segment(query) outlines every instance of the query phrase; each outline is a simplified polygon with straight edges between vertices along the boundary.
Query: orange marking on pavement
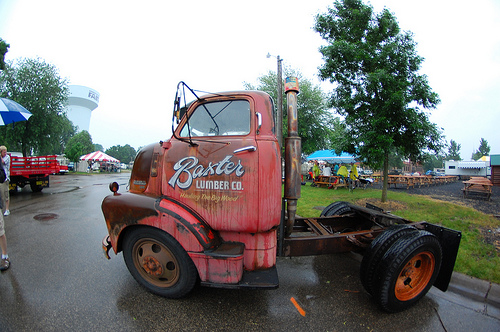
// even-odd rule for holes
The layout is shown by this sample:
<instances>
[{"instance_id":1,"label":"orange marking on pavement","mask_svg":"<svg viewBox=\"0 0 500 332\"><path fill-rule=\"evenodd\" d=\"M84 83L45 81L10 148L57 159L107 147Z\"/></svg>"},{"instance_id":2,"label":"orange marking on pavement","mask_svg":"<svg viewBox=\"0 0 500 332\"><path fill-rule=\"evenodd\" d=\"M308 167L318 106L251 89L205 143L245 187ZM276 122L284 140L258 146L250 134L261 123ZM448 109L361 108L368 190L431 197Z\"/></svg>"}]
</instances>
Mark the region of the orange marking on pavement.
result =
<instances>
[{"instance_id":1,"label":"orange marking on pavement","mask_svg":"<svg viewBox=\"0 0 500 332\"><path fill-rule=\"evenodd\" d=\"M297 302L294 298L295 297L291 297L290 300L294 305L300 314L305 317L306 313Z\"/></svg>"}]
</instances>

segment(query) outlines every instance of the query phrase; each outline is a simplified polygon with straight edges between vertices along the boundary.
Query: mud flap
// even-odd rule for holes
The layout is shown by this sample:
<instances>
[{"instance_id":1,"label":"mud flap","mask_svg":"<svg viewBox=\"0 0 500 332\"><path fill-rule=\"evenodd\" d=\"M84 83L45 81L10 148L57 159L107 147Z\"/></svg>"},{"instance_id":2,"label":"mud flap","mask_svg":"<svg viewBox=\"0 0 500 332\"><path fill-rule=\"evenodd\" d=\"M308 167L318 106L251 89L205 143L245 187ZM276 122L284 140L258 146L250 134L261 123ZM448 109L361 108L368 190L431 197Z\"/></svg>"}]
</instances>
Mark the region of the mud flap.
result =
<instances>
[{"instance_id":1,"label":"mud flap","mask_svg":"<svg viewBox=\"0 0 500 332\"><path fill-rule=\"evenodd\" d=\"M430 232L436 236L440 243L442 248L442 261L440 270L436 280L433 285L442 291L446 291L450 282L458 252L459 245L461 240L461 232L450 229L441 226L425 223L425 230Z\"/></svg>"}]
</instances>

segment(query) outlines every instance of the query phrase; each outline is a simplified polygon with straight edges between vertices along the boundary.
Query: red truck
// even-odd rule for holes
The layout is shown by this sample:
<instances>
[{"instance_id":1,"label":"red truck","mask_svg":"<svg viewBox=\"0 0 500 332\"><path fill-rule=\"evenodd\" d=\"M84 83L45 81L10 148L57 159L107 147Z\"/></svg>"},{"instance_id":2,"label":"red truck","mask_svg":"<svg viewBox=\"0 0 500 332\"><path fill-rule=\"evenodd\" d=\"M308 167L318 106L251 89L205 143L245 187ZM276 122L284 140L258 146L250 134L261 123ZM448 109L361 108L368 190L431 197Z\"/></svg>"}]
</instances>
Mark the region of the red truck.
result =
<instances>
[{"instance_id":1,"label":"red truck","mask_svg":"<svg viewBox=\"0 0 500 332\"><path fill-rule=\"evenodd\" d=\"M44 188L49 187L49 176L52 174L57 174L64 171L54 155L44 156L26 157L12 156L11 154L10 177L9 189L13 191L17 191L17 187L23 188L24 186L29 184L33 192L40 192Z\"/></svg>"},{"instance_id":2,"label":"red truck","mask_svg":"<svg viewBox=\"0 0 500 332\"><path fill-rule=\"evenodd\" d=\"M170 298L179 298L191 291L197 282L205 286L228 288L272 289L278 287L277 257L285 257L353 252L363 254L360 276L365 289L384 310L394 312L406 309L423 297L432 285L446 292L452 274L461 236L459 232L425 222L412 222L386 212L374 206L363 207L344 202L333 202L323 210L320 217L300 217L296 215L297 201L300 197L300 141L297 122L297 85L287 86L288 114L288 137L285 141L285 165L284 196L282 192L281 150L276 136L275 109L272 98L264 92L246 91L211 94L199 97L181 81L176 95L171 139L144 147L136 157L130 179L128 192L120 193L116 182L110 184L111 194L102 201L102 209L108 231L102 245L108 260L111 247L116 254L122 251L126 265L137 282L153 293ZM184 91L191 91L197 98L191 103L185 103Z\"/></svg>"}]
</instances>

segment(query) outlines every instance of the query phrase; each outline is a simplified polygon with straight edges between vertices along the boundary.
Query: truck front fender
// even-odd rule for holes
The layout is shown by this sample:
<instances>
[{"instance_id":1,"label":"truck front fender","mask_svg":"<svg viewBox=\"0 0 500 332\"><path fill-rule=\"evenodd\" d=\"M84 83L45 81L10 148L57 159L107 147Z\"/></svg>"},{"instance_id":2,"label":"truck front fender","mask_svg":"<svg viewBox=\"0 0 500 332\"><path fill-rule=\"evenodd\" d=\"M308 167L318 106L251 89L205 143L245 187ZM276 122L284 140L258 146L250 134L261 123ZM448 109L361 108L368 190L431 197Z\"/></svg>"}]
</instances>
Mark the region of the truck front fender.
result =
<instances>
[{"instance_id":1,"label":"truck front fender","mask_svg":"<svg viewBox=\"0 0 500 332\"><path fill-rule=\"evenodd\" d=\"M162 226L165 225L171 226L166 231L176 238L187 251L202 251L212 249L219 245L222 241L218 233L214 232L210 227L196 212L180 202L177 201L165 196L163 196L156 201L155 207L161 213ZM188 236L186 239L186 233L195 237L195 242L201 246L200 250L193 248L192 240ZM168 220L175 220L175 229L172 228L173 223Z\"/></svg>"},{"instance_id":2,"label":"truck front fender","mask_svg":"<svg viewBox=\"0 0 500 332\"><path fill-rule=\"evenodd\" d=\"M138 225L146 225L161 229L171 235L184 247L186 251L201 251L213 248L221 242L219 237L203 220L187 207L166 197L155 197L130 193L110 195L103 200L102 209L107 225L111 244L115 253L121 252L122 235L129 229Z\"/></svg>"}]
</instances>

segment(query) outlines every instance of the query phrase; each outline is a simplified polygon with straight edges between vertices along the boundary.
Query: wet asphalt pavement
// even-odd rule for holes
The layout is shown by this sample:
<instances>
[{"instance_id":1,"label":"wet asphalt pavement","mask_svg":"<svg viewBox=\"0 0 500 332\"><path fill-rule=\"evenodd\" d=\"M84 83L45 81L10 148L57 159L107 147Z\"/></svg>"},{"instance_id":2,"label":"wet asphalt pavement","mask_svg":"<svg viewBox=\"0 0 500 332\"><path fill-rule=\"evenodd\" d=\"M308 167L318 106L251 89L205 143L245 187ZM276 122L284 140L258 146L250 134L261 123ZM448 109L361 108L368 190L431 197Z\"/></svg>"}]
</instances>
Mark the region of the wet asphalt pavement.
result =
<instances>
[{"instance_id":1,"label":"wet asphalt pavement","mask_svg":"<svg viewBox=\"0 0 500 332\"><path fill-rule=\"evenodd\" d=\"M110 174L51 176L51 187L35 194L27 188L11 197L11 215L5 218L11 268L0 274L0 331L200 331L434 331L500 331L500 303L493 304L481 298L482 290L477 290L476 296L463 296L470 284L459 284L462 278L445 293L433 288L416 306L402 313L388 314L379 310L362 287L358 277L359 257L352 254L294 258L279 258L277 266L280 277L280 287L276 290L259 291L227 290L198 287L184 299L170 300L150 294L138 285L128 271L120 253L108 261L103 254L100 242L107 232L100 208L101 201L109 193L108 184L116 180L124 192L130 173ZM486 285L487 291L499 293L498 285ZM295 299L306 314L301 315L290 299Z\"/></svg>"}]
</instances>

